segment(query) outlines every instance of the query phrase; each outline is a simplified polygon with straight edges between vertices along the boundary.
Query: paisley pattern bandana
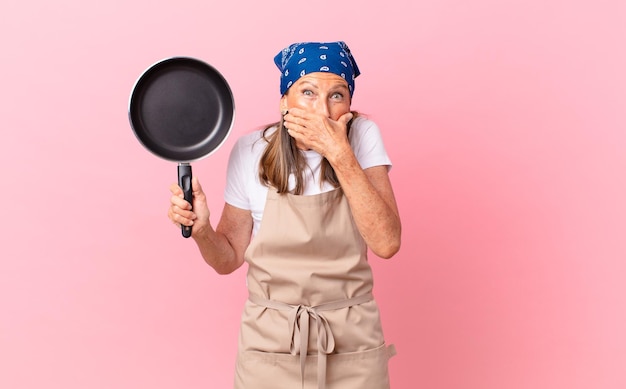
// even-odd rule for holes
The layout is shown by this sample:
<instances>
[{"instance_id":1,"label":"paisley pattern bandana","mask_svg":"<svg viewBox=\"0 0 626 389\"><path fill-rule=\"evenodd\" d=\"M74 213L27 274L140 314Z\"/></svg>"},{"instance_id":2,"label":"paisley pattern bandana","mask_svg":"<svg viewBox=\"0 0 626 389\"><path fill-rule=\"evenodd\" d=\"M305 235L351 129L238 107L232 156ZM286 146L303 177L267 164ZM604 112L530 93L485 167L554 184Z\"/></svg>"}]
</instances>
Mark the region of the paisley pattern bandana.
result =
<instances>
[{"instance_id":1,"label":"paisley pattern bandana","mask_svg":"<svg viewBox=\"0 0 626 389\"><path fill-rule=\"evenodd\" d=\"M333 73L340 76L345 79L348 85L351 97L354 92L354 80L360 73L356 63L346 43L342 41L336 42L311 42L295 43L285 48L274 57L274 61L276 65L281 72L280 87L281 95L284 95L291 85L304 75L315 72L326 72Z\"/></svg>"}]
</instances>

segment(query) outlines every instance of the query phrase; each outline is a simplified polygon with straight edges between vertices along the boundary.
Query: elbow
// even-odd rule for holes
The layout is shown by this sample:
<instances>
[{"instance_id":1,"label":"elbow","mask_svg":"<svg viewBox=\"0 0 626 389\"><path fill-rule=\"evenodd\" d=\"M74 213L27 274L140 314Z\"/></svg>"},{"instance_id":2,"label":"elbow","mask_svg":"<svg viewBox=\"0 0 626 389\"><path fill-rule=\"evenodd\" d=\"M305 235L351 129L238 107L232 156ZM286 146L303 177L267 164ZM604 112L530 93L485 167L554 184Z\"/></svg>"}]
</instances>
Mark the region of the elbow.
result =
<instances>
[{"instance_id":1,"label":"elbow","mask_svg":"<svg viewBox=\"0 0 626 389\"><path fill-rule=\"evenodd\" d=\"M379 251L381 252L376 253L380 258L385 259L389 259L399 252L400 247L398 244L397 246L391 247L385 250Z\"/></svg>"},{"instance_id":2,"label":"elbow","mask_svg":"<svg viewBox=\"0 0 626 389\"><path fill-rule=\"evenodd\" d=\"M401 225L399 224L392 229L386 234L384 234L384 238L377 241L375 245L370 246L370 248L374 254L383 259L389 259L399 252L401 245Z\"/></svg>"},{"instance_id":3,"label":"elbow","mask_svg":"<svg viewBox=\"0 0 626 389\"><path fill-rule=\"evenodd\" d=\"M401 242L402 230L399 220L398 223L392 230L385 240L383 245L381 245L381 249L379 253L376 253L380 258L385 259L390 259L400 251L401 246Z\"/></svg>"},{"instance_id":4,"label":"elbow","mask_svg":"<svg viewBox=\"0 0 626 389\"><path fill-rule=\"evenodd\" d=\"M215 263L210 261L205 258L205 262L212 267L215 272L220 275L227 275L232 273L240 267L243 261L233 262L219 262Z\"/></svg>"},{"instance_id":5,"label":"elbow","mask_svg":"<svg viewBox=\"0 0 626 389\"><path fill-rule=\"evenodd\" d=\"M235 269L225 268L214 267L215 272L219 275L227 275L232 273Z\"/></svg>"},{"instance_id":6,"label":"elbow","mask_svg":"<svg viewBox=\"0 0 626 389\"><path fill-rule=\"evenodd\" d=\"M396 239L392 239L388 241L383 245L375 250L372 250L377 256L383 259L389 259L399 252L401 245L401 241L399 237Z\"/></svg>"}]
</instances>

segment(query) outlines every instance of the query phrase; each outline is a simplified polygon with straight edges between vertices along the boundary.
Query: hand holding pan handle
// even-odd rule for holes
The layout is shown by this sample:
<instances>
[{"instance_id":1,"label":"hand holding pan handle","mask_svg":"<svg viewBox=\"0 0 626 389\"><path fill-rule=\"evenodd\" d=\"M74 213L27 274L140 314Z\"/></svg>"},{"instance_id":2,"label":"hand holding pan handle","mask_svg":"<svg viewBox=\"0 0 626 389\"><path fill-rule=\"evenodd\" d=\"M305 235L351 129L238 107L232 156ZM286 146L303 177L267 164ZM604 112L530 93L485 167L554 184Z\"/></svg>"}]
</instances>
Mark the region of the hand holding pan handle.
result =
<instances>
[{"instance_id":1,"label":"hand holding pan handle","mask_svg":"<svg viewBox=\"0 0 626 389\"><path fill-rule=\"evenodd\" d=\"M147 69L138 79L131 93L129 105L129 121L137 138L143 146L157 156L167 160L178 162L178 174L179 184L184 193L185 200L192 204L193 198L191 182L192 174L190 162L206 157L215 151L225 142L234 122L234 99L228 83L216 69L204 62L191 57L172 57L158 62ZM191 236L191 227L182 226L182 235L187 238Z\"/></svg>"}]
</instances>

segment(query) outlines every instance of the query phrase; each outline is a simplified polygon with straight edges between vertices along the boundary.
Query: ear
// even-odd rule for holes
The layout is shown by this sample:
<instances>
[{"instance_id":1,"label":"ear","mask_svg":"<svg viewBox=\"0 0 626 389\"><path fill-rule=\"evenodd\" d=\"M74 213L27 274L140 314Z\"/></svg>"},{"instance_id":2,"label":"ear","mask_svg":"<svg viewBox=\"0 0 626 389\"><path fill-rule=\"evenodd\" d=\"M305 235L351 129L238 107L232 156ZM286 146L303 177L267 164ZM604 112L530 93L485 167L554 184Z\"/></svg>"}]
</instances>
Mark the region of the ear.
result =
<instances>
[{"instance_id":1,"label":"ear","mask_svg":"<svg viewBox=\"0 0 626 389\"><path fill-rule=\"evenodd\" d=\"M286 97L287 96L283 95L280 100L280 111L282 115L284 115L288 112L287 101Z\"/></svg>"}]
</instances>

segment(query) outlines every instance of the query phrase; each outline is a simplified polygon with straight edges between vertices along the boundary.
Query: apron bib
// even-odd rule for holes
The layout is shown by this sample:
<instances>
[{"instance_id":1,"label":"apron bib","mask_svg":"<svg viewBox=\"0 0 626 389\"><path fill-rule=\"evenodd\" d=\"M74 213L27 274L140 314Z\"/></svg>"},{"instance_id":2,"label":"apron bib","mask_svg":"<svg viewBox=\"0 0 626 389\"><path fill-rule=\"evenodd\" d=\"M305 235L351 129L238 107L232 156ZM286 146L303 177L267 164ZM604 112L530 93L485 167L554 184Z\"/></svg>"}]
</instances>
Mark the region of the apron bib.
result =
<instances>
[{"instance_id":1,"label":"apron bib","mask_svg":"<svg viewBox=\"0 0 626 389\"><path fill-rule=\"evenodd\" d=\"M347 200L340 189L311 196L281 195L269 189L260 229L246 250L245 257L248 264L247 281L250 297L243 307L235 379L235 389L292 389L296 388L319 389L389 389L388 360L395 352L393 346L385 346L378 308L371 294L373 285L371 269L367 261L367 247L353 221Z\"/></svg>"}]
</instances>

